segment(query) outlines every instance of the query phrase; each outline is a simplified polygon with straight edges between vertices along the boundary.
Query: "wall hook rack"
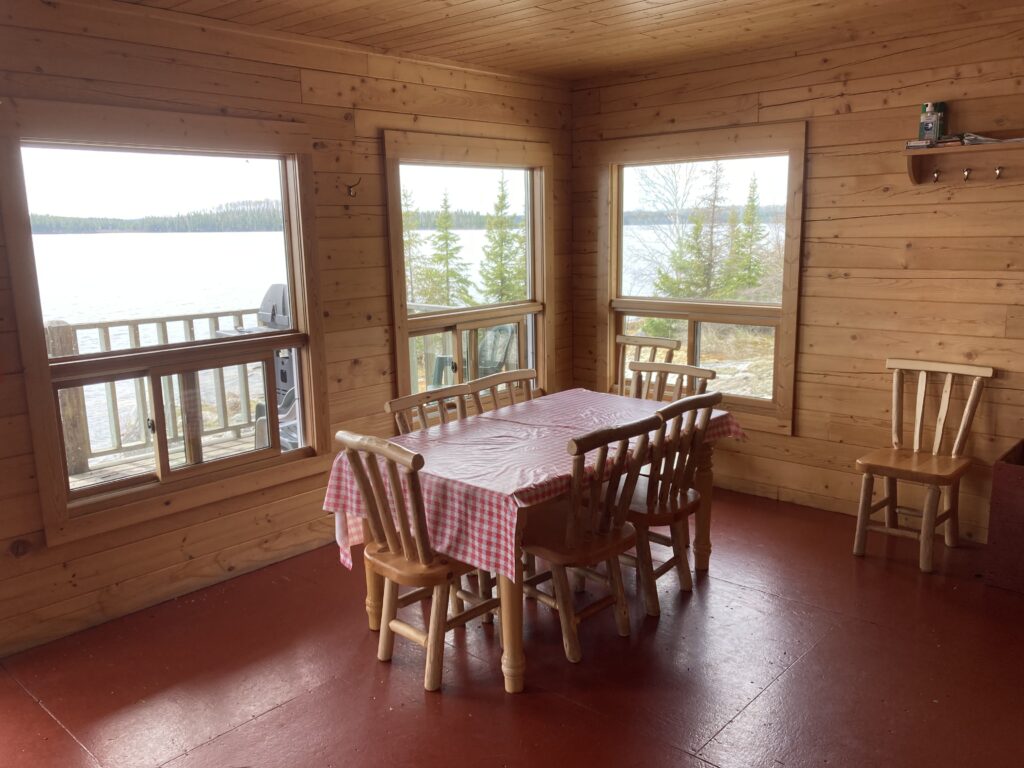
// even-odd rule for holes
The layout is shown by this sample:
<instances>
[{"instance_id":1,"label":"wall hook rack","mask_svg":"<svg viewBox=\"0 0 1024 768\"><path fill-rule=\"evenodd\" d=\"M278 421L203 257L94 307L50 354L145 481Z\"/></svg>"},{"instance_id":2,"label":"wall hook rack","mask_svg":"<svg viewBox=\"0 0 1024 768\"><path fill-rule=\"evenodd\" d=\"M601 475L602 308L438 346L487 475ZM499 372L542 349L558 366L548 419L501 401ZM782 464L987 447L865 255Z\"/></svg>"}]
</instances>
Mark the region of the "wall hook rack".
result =
<instances>
[{"instance_id":1,"label":"wall hook rack","mask_svg":"<svg viewBox=\"0 0 1024 768\"><path fill-rule=\"evenodd\" d=\"M1002 174L1003 170L1002 166L997 166L995 169L995 177L998 181L1000 179Z\"/></svg>"},{"instance_id":2,"label":"wall hook rack","mask_svg":"<svg viewBox=\"0 0 1024 768\"><path fill-rule=\"evenodd\" d=\"M972 169L968 167L969 168L963 168L962 173L963 171L963 178L966 183L969 179Z\"/></svg>"},{"instance_id":3,"label":"wall hook rack","mask_svg":"<svg viewBox=\"0 0 1024 768\"><path fill-rule=\"evenodd\" d=\"M936 169L933 170L932 175L933 183L937 183L939 180L940 174L940 170L936 168Z\"/></svg>"}]
</instances>

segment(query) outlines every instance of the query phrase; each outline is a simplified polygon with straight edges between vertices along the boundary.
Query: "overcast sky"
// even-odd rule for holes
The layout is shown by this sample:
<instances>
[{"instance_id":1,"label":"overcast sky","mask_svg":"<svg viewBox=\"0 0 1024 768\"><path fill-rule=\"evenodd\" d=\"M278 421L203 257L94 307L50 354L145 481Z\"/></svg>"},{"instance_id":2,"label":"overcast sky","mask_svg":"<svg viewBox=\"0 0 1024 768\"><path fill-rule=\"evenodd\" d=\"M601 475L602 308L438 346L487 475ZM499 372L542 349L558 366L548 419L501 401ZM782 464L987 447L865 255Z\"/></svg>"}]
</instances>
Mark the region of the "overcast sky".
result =
<instances>
[{"instance_id":1,"label":"overcast sky","mask_svg":"<svg viewBox=\"0 0 1024 768\"><path fill-rule=\"evenodd\" d=\"M723 160L726 187L725 198L728 205L743 205L746 201L750 180L756 174L760 203L764 205L785 204L788 184L788 156L770 157L734 159ZM636 210L644 208L640 180L641 175L637 166L627 166L624 176L624 193L623 200L624 210ZM713 164L709 161L694 163L698 171L706 170ZM694 186L690 198L697 198L701 191ZM695 203L697 199L692 199L691 204Z\"/></svg>"},{"instance_id":2,"label":"overcast sky","mask_svg":"<svg viewBox=\"0 0 1024 768\"><path fill-rule=\"evenodd\" d=\"M402 189L412 191L415 208L423 210L436 210L440 208L444 191L448 192L451 209L491 213L497 196L499 182L503 172L507 182L510 206L512 213L523 213L526 207L527 183L527 171L512 169L470 168L455 166L437 166L413 164L401 164L400 171Z\"/></svg>"},{"instance_id":3,"label":"overcast sky","mask_svg":"<svg viewBox=\"0 0 1024 768\"><path fill-rule=\"evenodd\" d=\"M210 208L227 203L245 200L281 199L280 162L272 159L219 157L127 151L41 147L23 147L22 153L30 211L36 213L81 217L137 218L150 215L171 215Z\"/></svg>"}]
</instances>

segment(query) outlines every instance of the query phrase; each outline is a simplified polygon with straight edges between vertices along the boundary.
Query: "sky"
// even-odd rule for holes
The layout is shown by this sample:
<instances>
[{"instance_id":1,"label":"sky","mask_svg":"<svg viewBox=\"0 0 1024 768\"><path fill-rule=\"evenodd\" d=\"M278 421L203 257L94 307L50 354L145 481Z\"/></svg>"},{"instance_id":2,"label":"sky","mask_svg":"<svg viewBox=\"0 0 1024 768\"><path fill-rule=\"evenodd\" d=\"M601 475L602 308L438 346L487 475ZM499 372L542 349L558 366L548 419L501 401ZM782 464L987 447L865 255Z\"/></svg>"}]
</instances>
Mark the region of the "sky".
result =
<instances>
[{"instance_id":1,"label":"sky","mask_svg":"<svg viewBox=\"0 0 1024 768\"><path fill-rule=\"evenodd\" d=\"M515 169L471 168L455 166L435 166L403 163L400 167L400 175L402 190L411 190L415 207L421 210L438 210L441 206L443 192L448 192L451 209L491 213L496 199L500 177L504 173L508 186L511 213L523 213L526 209L528 171Z\"/></svg>"},{"instance_id":2,"label":"sky","mask_svg":"<svg viewBox=\"0 0 1024 768\"><path fill-rule=\"evenodd\" d=\"M275 159L228 157L125 151L25 146L21 149L30 211L34 213L79 217L138 218L151 215L171 215L212 208L226 203L246 200L281 199L280 161Z\"/></svg>"},{"instance_id":3,"label":"sky","mask_svg":"<svg viewBox=\"0 0 1024 768\"><path fill-rule=\"evenodd\" d=\"M771 157L732 159L723 160L726 183L726 200L728 205L741 205L745 203L751 176L756 174L760 201L762 205L786 204L788 177L788 156L776 156ZM638 166L627 166L624 175L624 189L623 202L624 210L637 210L645 208L642 203L643 197L639 185L640 175L637 171ZM692 163L702 170L711 165L711 161ZM691 197L695 197L699 192L695 189Z\"/></svg>"}]
</instances>

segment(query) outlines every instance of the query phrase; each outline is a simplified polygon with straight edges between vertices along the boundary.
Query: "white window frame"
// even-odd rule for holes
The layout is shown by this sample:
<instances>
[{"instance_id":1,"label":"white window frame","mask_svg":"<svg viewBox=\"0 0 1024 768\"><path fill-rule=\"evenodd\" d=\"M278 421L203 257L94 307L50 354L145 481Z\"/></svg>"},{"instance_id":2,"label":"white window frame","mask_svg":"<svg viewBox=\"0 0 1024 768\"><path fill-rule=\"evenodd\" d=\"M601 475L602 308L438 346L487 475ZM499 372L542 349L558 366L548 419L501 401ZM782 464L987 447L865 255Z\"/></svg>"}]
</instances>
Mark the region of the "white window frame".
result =
<instances>
[{"instance_id":1,"label":"white window frame","mask_svg":"<svg viewBox=\"0 0 1024 768\"><path fill-rule=\"evenodd\" d=\"M77 539L320 473L331 447L323 360L322 322L314 276L316 259L313 225L312 142L303 124L20 99L0 98L0 211L8 255L46 537L49 545ZM30 219L21 156L23 143L207 154L273 157L283 162L286 192L283 207L290 254L291 296L295 329L224 339L213 339L49 359L33 253ZM301 363L296 373L305 406L301 409L306 446L282 454L274 437L266 449L170 471L165 452L158 456L156 478L143 483L114 482L80 495L70 491L64 456L63 433L57 395L58 388L130 377L157 378L162 375L250 361L268 366L274 349L299 348ZM265 383L270 421L276 404L272 376ZM154 407L154 421L161 430L162 409ZM159 383L152 393L159 398Z\"/></svg>"},{"instance_id":2,"label":"white window frame","mask_svg":"<svg viewBox=\"0 0 1024 768\"><path fill-rule=\"evenodd\" d=\"M391 287L393 311L397 394L403 396L412 393L409 339L416 336L447 332L455 334L456 360L462 360L461 330L486 324L520 323L520 360L524 359L527 336L524 332L526 315L533 315L536 341L535 355L539 386L546 386L547 376L554 371L554 340L553 317L544 298L553 287L553 151L547 143L385 130L384 135L391 270ZM408 311L402 226L400 167L404 163L514 169L531 171L530 218L531 296L527 301L410 315ZM459 364L455 380L464 381L464 372Z\"/></svg>"}]
</instances>

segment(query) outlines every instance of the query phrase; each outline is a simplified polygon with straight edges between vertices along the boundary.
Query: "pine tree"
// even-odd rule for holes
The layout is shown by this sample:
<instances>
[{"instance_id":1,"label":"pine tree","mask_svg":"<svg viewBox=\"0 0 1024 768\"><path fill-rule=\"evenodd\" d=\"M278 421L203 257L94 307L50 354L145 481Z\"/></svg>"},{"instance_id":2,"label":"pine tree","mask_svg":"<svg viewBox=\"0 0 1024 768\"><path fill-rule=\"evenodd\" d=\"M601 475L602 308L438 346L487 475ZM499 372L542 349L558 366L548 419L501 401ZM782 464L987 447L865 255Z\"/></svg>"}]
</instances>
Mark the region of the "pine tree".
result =
<instances>
[{"instance_id":1,"label":"pine tree","mask_svg":"<svg viewBox=\"0 0 1024 768\"><path fill-rule=\"evenodd\" d=\"M406 294L408 303L423 303L422 293L420 286L421 274L424 268L424 255L422 250L424 238L420 233L420 213L414 206L414 201L411 190L403 189L401 195L403 238L403 250L406 274Z\"/></svg>"},{"instance_id":2,"label":"pine tree","mask_svg":"<svg viewBox=\"0 0 1024 768\"><path fill-rule=\"evenodd\" d=\"M717 293L722 298L748 298L751 291L761 285L765 272L765 244L767 237L767 230L761 220L759 196L756 176L752 176L745 205L729 249L729 253L723 265Z\"/></svg>"},{"instance_id":3,"label":"pine tree","mask_svg":"<svg viewBox=\"0 0 1024 768\"><path fill-rule=\"evenodd\" d=\"M458 237L452 229L453 222L447 192L443 194L442 206L437 218L436 230L429 239L434 252L425 261L418 279L418 288L421 292L423 303L451 307L470 306L475 303L472 296L472 282L469 277L467 265L458 255L462 249Z\"/></svg>"},{"instance_id":4,"label":"pine tree","mask_svg":"<svg viewBox=\"0 0 1024 768\"><path fill-rule=\"evenodd\" d=\"M524 229L516 224L515 218L511 216L507 181L502 173L499 183L498 195L492 214L487 216L486 231L486 243L483 249L483 259L480 270L481 280L480 292L485 303L502 303L526 299L527 267L526 240Z\"/></svg>"}]
</instances>

